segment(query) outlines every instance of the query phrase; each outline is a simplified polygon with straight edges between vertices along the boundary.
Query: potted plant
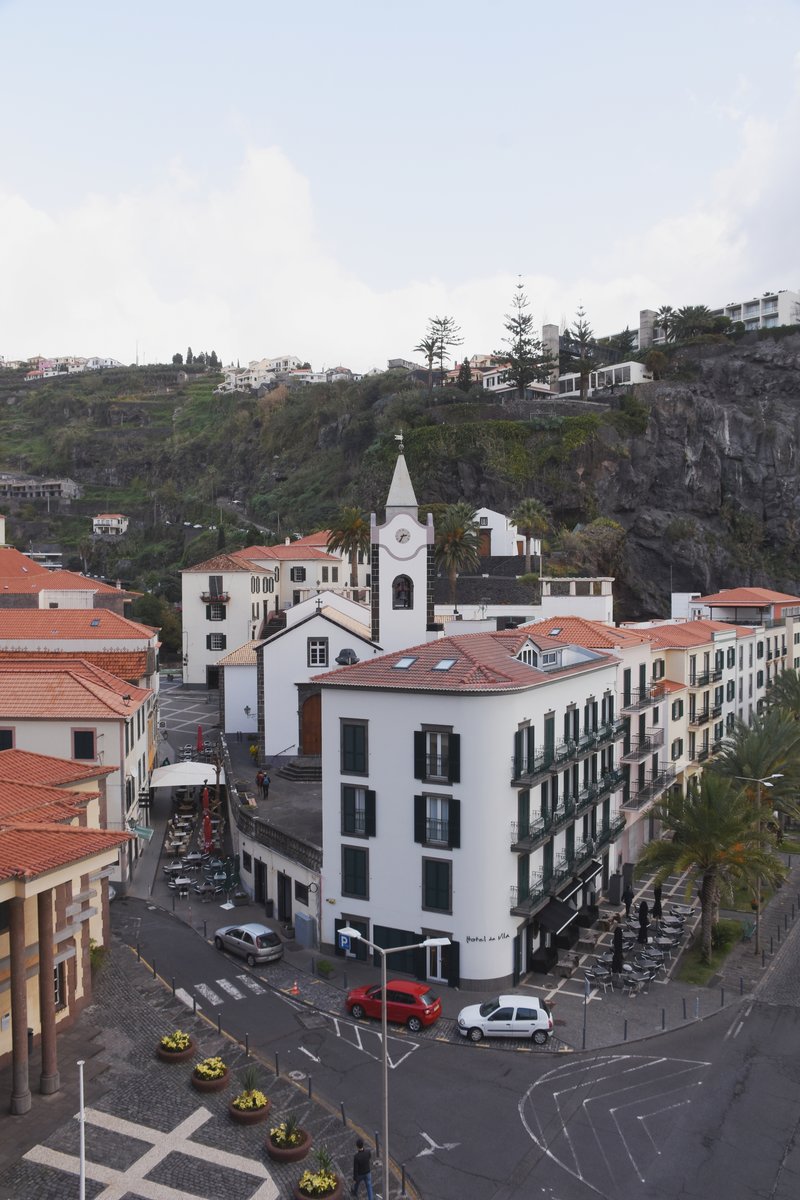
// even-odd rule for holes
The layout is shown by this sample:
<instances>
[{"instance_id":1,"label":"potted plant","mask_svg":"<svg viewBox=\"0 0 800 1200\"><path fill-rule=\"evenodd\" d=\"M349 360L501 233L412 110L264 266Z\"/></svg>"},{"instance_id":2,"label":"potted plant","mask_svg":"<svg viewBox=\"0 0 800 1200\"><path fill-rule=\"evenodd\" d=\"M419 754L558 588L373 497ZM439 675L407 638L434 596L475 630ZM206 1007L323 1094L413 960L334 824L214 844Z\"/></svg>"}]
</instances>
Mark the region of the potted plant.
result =
<instances>
[{"instance_id":1,"label":"potted plant","mask_svg":"<svg viewBox=\"0 0 800 1200\"><path fill-rule=\"evenodd\" d=\"M196 1090L203 1092L214 1092L222 1090L228 1084L228 1068L221 1058L213 1055L202 1060L195 1066L191 1078L192 1084Z\"/></svg>"},{"instance_id":2,"label":"potted plant","mask_svg":"<svg viewBox=\"0 0 800 1200\"><path fill-rule=\"evenodd\" d=\"M315 1152L316 1162L316 1170L306 1169L293 1189L294 1200L308 1200L308 1198L326 1198L326 1200L338 1200L342 1192L342 1182L335 1172L330 1154L325 1147L321 1147Z\"/></svg>"},{"instance_id":3,"label":"potted plant","mask_svg":"<svg viewBox=\"0 0 800 1200\"><path fill-rule=\"evenodd\" d=\"M265 1120L270 1110L270 1101L264 1092L258 1089L258 1070L254 1064L250 1064L243 1072L241 1078L243 1089L229 1102L229 1112L233 1120L238 1123L250 1125Z\"/></svg>"},{"instance_id":4,"label":"potted plant","mask_svg":"<svg viewBox=\"0 0 800 1200\"><path fill-rule=\"evenodd\" d=\"M189 1034L181 1030L177 1030L172 1033L164 1035L157 1046L157 1055L162 1061L175 1063L187 1061L195 1055L195 1043Z\"/></svg>"},{"instance_id":5,"label":"potted plant","mask_svg":"<svg viewBox=\"0 0 800 1200\"><path fill-rule=\"evenodd\" d=\"M311 1148L312 1138L309 1132L299 1127L295 1118L290 1116L284 1121L272 1128L266 1142L267 1153L274 1161L283 1162L296 1162L305 1158Z\"/></svg>"}]
</instances>

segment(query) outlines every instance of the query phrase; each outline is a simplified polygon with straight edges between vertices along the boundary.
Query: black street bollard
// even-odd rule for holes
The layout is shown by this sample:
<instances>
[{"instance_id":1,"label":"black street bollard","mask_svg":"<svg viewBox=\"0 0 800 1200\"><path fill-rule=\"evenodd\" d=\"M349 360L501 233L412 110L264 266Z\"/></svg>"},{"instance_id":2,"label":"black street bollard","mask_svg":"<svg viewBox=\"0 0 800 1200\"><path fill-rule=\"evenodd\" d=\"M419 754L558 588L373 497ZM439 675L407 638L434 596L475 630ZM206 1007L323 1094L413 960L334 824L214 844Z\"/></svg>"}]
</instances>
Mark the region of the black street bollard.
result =
<instances>
[{"instance_id":1,"label":"black street bollard","mask_svg":"<svg viewBox=\"0 0 800 1200\"><path fill-rule=\"evenodd\" d=\"M376 1158L380 1159L380 1141L379 1136L377 1131L374 1131L375 1150L375 1154Z\"/></svg>"},{"instance_id":2,"label":"black street bollard","mask_svg":"<svg viewBox=\"0 0 800 1200\"><path fill-rule=\"evenodd\" d=\"M280 1073L279 1068L279 1056L276 1050L274 1055L275 1063L275 1073L276 1079L279 1078Z\"/></svg>"},{"instance_id":3,"label":"black street bollard","mask_svg":"<svg viewBox=\"0 0 800 1200\"><path fill-rule=\"evenodd\" d=\"M218 1033L220 1036L222 1031L221 1028L221 1015L219 1012L217 1015L217 1027Z\"/></svg>"},{"instance_id":4,"label":"black street bollard","mask_svg":"<svg viewBox=\"0 0 800 1200\"><path fill-rule=\"evenodd\" d=\"M140 945L137 941L136 947L137 961L141 961Z\"/></svg>"},{"instance_id":5,"label":"black street bollard","mask_svg":"<svg viewBox=\"0 0 800 1200\"><path fill-rule=\"evenodd\" d=\"M683 1020L685 1021L687 1018L687 1007L686 998L684 997L682 1001L683 1011Z\"/></svg>"},{"instance_id":6,"label":"black street bollard","mask_svg":"<svg viewBox=\"0 0 800 1200\"><path fill-rule=\"evenodd\" d=\"M700 1001L699 996L696 996L695 1001L695 1018L699 1020L700 1005Z\"/></svg>"},{"instance_id":7,"label":"black street bollard","mask_svg":"<svg viewBox=\"0 0 800 1200\"><path fill-rule=\"evenodd\" d=\"M193 1013L193 1015L196 1015L197 1008L197 1004L196 997L194 994L192 997Z\"/></svg>"},{"instance_id":8,"label":"black street bollard","mask_svg":"<svg viewBox=\"0 0 800 1200\"><path fill-rule=\"evenodd\" d=\"M401 1168L401 1195L406 1196L406 1182L405 1165L403 1164Z\"/></svg>"},{"instance_id":9,"label":"black street bollard","mask_svg":"<svg viewBox=\"0 0 800 1200\"><path fill-rule=\"evenodd\" d=\"M245 1052L247 1058L250 1054L249 1045L249 1033L245 1031Z\"/></svg>"},{"instance_id":10,"label":"black street bollard","mask_svg":"<svg viewBox=\"0 0 800 1200\"><path fill-rule=\"evenodd\" d=\"M624 1021L624 1033L623 1040L627 1042L628 1034L628 1021L626 1018Z\"/></svg>"},{"instance_id":11,"label":"black street bollard","mask_svg":"<svg viewBox=\"0 0 800 1200\"><path fill-rule=\"evenodd\" d=\"M347 1123L344 1102L340 1102L340 1108L343 1126L346 1127Z\"/></svg>"},{"instance_id":12,"label":"black street bollard","mask_svg":"<svg viewBox=\"0 0 800 1200\"><path fill-rule=\"evenodd\" d=\"M203 925L203 929L204 939L208 938L207 937L207 922L204 918Z\"/></svg>"},{"instance_id":13,"label":"black street bollard","mask_svg":"<svg viewBox=\"0 0 800 1200\"><path fill-rule=\"evenodd\" d=\"M172 911L174 914L175 910L175 895L173 892L172 897Z\"/></svg>"},{"instance_id":14,"label":"black street bollard","mask_svg":"<svg viewBox=\"0 0 800 1200\"><path fill-rule=\"evenodd\" d=\"M766 967L765 966L765 956L766 952L763 948L762 951L762 968Z\"/></svg>"},{"instance_id":15,"label":"black street bollard","mask_svg":"<svg viewBox=\"0 0 800 1200\"><path fill-rule=\"evenodd\" d=\"M724 1007L725 997L725 992L724 987L720 987L720 1007Z\"/></svg>"},{"instance_id":16,"label":"black street bollard","mask_svg":"<svg viewBox=\"0 0 800 1200\"><path fill-rule=\"evenodd\" d=\"M156 978L156 965L155 960L154 958L152 965L152 970L153 978Z\"/></svg>"},{"instance_id":17,"label":"black street bollard","mask_svg":"<svg viewBox=\"0 0 800 1200\"><path fill-rule=\"evenodd\" d=\"M662 1027L662 1031L664 1031L666 1027L666 1010L662 1007L661 1013L662 1017L661 1025Z\"/></svg>"},{"instance_id":18,"label":"black street bollard","mask_svg":"<svg viewBox=\"0 0 800 1200\"><path fill-rule=\"evenodd\" d=\"M171 983L173 996L175 996L176 990L175 981L175 977L172 977Z\"/></svg>"},{"instance_id":19,"label":"black street bollard","mask_svg":"<svg viewBox=\"0 0 800 1200\"><path fill-rule=\"evenodd\" d=\"M309 1099L313 1098L312 1097L312 1078L309 1074L307 1085L307 1094Z\"/></svg>"}]
</instances>

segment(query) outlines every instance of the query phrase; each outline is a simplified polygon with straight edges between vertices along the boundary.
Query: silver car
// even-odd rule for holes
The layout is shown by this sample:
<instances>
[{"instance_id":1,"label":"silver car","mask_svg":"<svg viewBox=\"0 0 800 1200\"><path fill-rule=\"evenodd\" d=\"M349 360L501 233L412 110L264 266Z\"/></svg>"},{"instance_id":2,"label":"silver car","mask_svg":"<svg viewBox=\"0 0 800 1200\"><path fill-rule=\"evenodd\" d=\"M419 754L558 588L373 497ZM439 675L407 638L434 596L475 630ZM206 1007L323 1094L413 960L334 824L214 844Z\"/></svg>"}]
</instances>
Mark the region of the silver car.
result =
<instances>
[{"instance_id":1,"label":"silver car","mask_svg":"<svg viewBox=\"0 0 800 1200\"><path fill-rule=\"evenodd\" d=\"M228 950L244 958L249 966L279 960L283 955L283 945L278 935L266 926L254 923L239 925L229 925L217 929L214 936L214 944L218 950Z\"/></svg>"}]
</instances>

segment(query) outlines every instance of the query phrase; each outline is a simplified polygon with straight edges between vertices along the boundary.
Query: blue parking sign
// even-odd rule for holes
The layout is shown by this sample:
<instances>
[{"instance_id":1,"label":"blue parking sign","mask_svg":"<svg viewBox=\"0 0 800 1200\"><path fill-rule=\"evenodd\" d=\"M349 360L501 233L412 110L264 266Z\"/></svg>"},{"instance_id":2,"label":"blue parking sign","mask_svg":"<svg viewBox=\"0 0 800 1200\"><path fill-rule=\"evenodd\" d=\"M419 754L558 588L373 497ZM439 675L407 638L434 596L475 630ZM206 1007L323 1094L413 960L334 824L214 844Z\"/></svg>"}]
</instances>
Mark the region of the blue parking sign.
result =
<instances>
[{"instance_id":1,"label":"blue parking sign","mask_svg":"<svg viewBox=\"0 0 800 1200\"><path fill-rule=\"evenodd\" d=\"M341 933L338 934L339 943L339 948L346 952L350 950L351 939L349 935Z\"/></svg>"}]
</instances>

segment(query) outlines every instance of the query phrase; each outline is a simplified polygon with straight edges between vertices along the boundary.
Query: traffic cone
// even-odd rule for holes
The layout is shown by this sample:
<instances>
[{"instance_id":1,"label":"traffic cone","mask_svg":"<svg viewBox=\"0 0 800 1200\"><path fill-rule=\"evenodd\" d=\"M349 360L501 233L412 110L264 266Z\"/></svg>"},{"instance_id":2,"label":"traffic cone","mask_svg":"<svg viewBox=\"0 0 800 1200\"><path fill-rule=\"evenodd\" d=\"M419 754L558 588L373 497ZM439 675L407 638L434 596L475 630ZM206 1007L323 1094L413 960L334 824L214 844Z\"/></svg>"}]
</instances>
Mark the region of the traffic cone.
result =
<instances>
[{"instance_id":1,"label":"traffic cone","mask_svg":"<svg viewBox=\"0 0 800 1200\"><path fill-rule=\"evenodd\" d=\"M299 995L299 989L297 980L295 979L294 983L290 989L290 995Z\"/></svg>"}]
</instances>

